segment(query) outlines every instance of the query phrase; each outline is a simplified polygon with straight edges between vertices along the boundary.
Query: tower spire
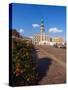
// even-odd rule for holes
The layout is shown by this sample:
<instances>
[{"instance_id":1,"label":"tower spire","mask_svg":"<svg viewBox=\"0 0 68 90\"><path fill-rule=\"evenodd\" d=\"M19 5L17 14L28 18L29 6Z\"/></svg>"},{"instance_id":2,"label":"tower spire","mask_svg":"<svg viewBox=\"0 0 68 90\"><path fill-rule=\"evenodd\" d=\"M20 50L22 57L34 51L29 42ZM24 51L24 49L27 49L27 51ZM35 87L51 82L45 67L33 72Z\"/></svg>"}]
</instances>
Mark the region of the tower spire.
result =
<instances>
[{"instance_id":1,"label":"tower spire","mask_svg":"<svg viewBox=\"0 0 68 90\"><path fill-rule=\"evenodd\" d=\"M40 29L41 32L44 32L44 20L45 19L41 18L41 22Z\"/></svg>"},{"instance_id":2,"label":"tower spire","mask_svg":"<svg viewBox=\"0 0 68 90\"><path fill-rule=\"evenodd\" d=\"M44 35L44 19L42 17L41 20L40 31L41 33L40 34L41 36L40 41L43 41L45 36Z\"/></svg>"}]
</instances>

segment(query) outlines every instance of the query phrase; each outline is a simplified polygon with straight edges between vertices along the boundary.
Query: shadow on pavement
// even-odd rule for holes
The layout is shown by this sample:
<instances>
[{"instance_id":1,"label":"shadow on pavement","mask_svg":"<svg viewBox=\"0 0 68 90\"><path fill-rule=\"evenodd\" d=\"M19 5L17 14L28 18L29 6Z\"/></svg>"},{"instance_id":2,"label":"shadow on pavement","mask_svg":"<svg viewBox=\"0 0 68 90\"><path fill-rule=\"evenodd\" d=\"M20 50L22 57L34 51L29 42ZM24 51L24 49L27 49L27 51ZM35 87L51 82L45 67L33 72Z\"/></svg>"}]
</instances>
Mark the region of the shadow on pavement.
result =
<instances>
[{"instance_id":1,"label":"shadow on pavement","mask_svg":"<svg viewBox=\"0 0 68 90\"><path fill-rule=\"evenodd\" d=\"M39 81L41 81L41 79L45 76L46 76L51 64L52 64L52 59L48 57L40 58L39 60L37 53L38 49L34 48L33 49L33 56L34 60L36 63L36 70L38 75L38 79L36 83L38 86Z\"/></svg>"},{"instance_id":2,"label":"shadow on pavement","mask_svg":"<svg viewBox=\"0 0 68 90\"><path fill-rule=\"evenodd\" d=\"M38 60L37 65L38 78L38 82L45 76L46 76L50 66L52 62L52 60L51 59L46 57L47 58L42 58Z\"/></svg>"}]
</instances>

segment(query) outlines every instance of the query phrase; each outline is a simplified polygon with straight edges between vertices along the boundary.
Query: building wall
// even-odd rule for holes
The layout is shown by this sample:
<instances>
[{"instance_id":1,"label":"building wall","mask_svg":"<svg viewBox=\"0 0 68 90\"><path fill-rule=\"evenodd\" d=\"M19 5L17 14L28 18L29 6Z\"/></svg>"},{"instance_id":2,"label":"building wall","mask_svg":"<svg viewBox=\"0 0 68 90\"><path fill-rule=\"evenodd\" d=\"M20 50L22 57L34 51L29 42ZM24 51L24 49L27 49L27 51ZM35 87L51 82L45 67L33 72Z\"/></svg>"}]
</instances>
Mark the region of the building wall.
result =
<instances>
[{"instance_id":1,"label":"building wall","mask_svg":"<svg viewBox=\"0 0 68 90\"><path fill-rule=\"evenodd\" d=\"M56 43L63 43L65 41L63 39L59 37L51 38L47 35L43 34L43 37L41 41L41 34L37 34L33 37L33 41L32 39L34 45L39 45L40 42L40 45L45 45L43 44L52 45Z\"/></svg>"},{"instance_id":2,"label":"building wall","mask_svg":"<svg viewBox=\"0 0 68 90\"><path fill-rule=\"evenodd\" d=\"M59 37L58 37L54 38L52 38L52 42L60 43L65 41L61 38Z\"/></svg>"},{"instance_id":3,"label":"building wall","mask_svg":"<svg viewBox=\"0 0 68 90\"><path fill-rule=\"evenodd\" d=\"M38 45L39 45L39 42L43 43L41 42L45 41L44 42L46 41L50 42L50 38L46 35L44 33L41 37L41 34L36 34L38 35L33 36L33 41L32 39L33 44ZM42 36L42 40L41 38Z\"/></svg>"}]
</instances>

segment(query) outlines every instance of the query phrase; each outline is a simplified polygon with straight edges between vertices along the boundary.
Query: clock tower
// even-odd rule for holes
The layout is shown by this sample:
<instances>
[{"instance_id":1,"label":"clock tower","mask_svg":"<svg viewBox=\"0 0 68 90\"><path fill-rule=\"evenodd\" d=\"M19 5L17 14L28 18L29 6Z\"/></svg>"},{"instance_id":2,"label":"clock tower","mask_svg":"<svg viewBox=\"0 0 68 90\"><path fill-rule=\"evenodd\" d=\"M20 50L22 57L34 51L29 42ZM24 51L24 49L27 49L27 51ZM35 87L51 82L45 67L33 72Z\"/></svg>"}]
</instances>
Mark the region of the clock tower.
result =
<instances>
[{"instance_id":1,"label":"clock tower","mask_svg":"<svg viewBox=\"0 0 68 90\"><path fill-rule=\"evenodd\" d=\"M44 27L44 20L45 19L41 18L41 22L40 29L40 36L41 34L40 39L41 42L45 40L45 35L44 30L45 32Z\"/></svg>"}]
</instances>

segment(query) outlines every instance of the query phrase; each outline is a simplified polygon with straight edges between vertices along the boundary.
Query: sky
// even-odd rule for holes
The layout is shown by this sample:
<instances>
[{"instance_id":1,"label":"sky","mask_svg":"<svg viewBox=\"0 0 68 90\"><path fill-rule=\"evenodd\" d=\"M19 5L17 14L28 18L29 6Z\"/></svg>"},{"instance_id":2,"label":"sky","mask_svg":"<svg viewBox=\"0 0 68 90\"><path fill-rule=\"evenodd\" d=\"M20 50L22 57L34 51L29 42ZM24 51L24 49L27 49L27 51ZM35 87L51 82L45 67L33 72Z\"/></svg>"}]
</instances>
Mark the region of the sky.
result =
<instances>
[{"instance_id":1,"label":"sky","mask_svg":"<svg viewBox=\"0 0 68 90\"><path fill-rule=\"evenodd\" d=\"M21 35L29 37L34 35L40 32L40 30L41 18L45 19L44 20L44 24L45 32L46 33L51 37L61 37L65 39L66 37L66 7L62 6L54 6L42 5L26 4L21 4L15 3L13 4L12 5L12 29L16 29L19 33L20 32Z\"/></svg>"}]
</instances>

